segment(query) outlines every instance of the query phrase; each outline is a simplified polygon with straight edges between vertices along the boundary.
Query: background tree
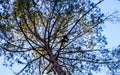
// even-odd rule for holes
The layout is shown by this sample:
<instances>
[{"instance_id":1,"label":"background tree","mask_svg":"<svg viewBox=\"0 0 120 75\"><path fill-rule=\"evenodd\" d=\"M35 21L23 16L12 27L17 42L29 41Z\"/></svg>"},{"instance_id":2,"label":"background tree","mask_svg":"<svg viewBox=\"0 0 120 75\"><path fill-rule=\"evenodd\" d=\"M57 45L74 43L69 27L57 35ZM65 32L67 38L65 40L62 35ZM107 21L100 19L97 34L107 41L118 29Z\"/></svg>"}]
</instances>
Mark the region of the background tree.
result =
<instances>
[{"instance_id":1,"label":"background tree","mask_svg":"<svg viewBox=\"0 0 120 75\"><path fill-rule=\"evenodd\" d=\"M13 72L18 75L22 73L26 75L26 74L35 75L42 75L46 73L48 74L69 75L82 75L86 74L91 75L93 70L94 71L99 71L99 66L105 65L109 63L113 63L113 60L109 58L107 51L109 50L105 49L104 50L104 45L108 44L107 43L104 36L101 35L102 27L103 22L110 16L105 16L97 6L99 4L105 0L100 0L99 2L95 3L94 3L89 0L35 0L21 0L7 1L7 0L1 2L3 6L4 10L1 14L0 21L0 41L1 55L4 55L5 59L4 60L4 65L7 66L12 67L15 63L22 64L24 65L23 69L22 69L18 72Z\"/></svg>"}]
</instances>

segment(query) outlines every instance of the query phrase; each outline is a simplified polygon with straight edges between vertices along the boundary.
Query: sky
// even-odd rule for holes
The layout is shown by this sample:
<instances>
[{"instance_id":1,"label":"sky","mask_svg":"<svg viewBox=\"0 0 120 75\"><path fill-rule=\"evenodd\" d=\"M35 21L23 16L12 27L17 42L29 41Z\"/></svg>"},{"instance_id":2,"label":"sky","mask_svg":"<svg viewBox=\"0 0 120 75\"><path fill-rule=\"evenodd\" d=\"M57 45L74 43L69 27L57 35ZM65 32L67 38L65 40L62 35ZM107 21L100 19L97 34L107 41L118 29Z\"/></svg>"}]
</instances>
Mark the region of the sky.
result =
<instances>
[{"instance_id":1,"label":"sky","mask_svg":"<svg viewBox=\"0 0 120 75\"><path fill-rule=\"evenodd\" d=\"M117 47L120 43L120 22L112 22L106 21L104 24L103 35L105 35L107 39L108 43L106 47L111 49ZM120 1L114 0L106 0L100 4L99 7L101 8L102 12L106 13L104 14L107 15L113 13L115 11L119 11L120 13ZM10 69L3 66L2 65L3 61L3 57L0 57L0 75L14 75L12 71ZM96 74L99 75L108 75L107 72L107 71L105 72L103 71L107 69L105 69L100 73L93 73L96 75ZM95 1L95 2L100 0L93 0L91 1ZM120 18L120 15L119 16Z\"/></svg>"},{"instance_id":2,"label":"sky","mask_svg":"<svg viewBox=\"0 0 120 75\"><path fill-rule=\"evenodd\" d=\"M115 23L111 22L107 22L109 21L105 22L104 26L105 26L103 34L107 37L108 44L107 47L110 48L117 47L120 43L120 21L118 22L113 22ZM120 1L114 0L106 0L101 4L99 5L101 9L106 15L114 12L115 11L119 11L120 12ZM119 14L119 19L120 17L120 13Z\"/></svg>"}]
</instances>

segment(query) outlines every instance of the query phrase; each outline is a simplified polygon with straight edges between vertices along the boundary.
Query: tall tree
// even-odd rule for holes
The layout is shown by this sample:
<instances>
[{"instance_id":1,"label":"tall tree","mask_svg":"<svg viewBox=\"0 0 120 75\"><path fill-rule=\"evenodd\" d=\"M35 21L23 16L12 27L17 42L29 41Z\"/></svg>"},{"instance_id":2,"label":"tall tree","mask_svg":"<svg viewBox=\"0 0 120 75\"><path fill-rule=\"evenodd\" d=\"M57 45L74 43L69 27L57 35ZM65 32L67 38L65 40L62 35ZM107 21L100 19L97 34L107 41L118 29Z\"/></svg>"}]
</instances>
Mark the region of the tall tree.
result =
<instances>
[{"instance_id":1,"label":"tall tree","mask_svg":"<svg viewBox=\"0 0 120 75\"><path fill-rule=\"evenodd\" d=\"M105 19L107 19L101 11L97 6L99 4L105 0L100 0L99 2L95 3L94 3L89 0L20 0L8 1L6 0L1 2L3 6L4 10L2 11L5 13L1 13L0 22L0 37L1 43L0 41L1 54L4 54L5 59L4 64L4 65L12 67L15 63L21 64L25 66L18 73L14 72L18 75L22 73L26 75L26 74L35 75L42 75L46 73L48 74L61 75L82 75L86 74L91 75L93 70L94 71L98 70L101 65L101 64L105 64L111 62L103 55L105 51L106 50L102 50L107 43L104 36L101 35L102 28L102 24L103 24Z\"/></svg>"}]
</instances>

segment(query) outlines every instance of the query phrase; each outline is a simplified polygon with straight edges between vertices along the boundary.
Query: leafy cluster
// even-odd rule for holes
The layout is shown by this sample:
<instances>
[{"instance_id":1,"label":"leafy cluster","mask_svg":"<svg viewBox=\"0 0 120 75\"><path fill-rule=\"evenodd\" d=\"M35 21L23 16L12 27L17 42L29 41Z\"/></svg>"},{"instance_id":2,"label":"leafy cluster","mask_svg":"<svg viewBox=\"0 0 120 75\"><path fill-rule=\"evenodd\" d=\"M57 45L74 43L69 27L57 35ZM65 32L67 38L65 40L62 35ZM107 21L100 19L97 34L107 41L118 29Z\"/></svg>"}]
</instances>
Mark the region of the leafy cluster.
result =
<instances>
[{"instance_id":1,"label":"leafy cluster","mask_svg":"<svg viewBox=\"0 0 120 75\"><path fill-rule=\"evenodd\" d=\"M89 0L21 0L7 1L7 0L2 2L3 7L4 9L2 14L1 12L0 23L0 40L1 40L0 44L1 54L4 54L5 58L5 60L4 65L12 67L16 62L19 64L25 65L22 70L20 70L17 74L23 73L24 75L29 74L33 75L42 74L42 75L46 73L48 74L52 74L56 75L57 73L59 74L58 68L56 68L56 63L61 70L62 71L64 71L64 75L66 74L69 75L78 75L78 74L82 75L86 74L91 75L92 71L96 71L99 67L100 64L106 64L109 60L106 61L103 59L104 55L103 49L105 44L107 44L106 39L105 37L101 35L102 28L102 24L106 18L105 18L103 13L101 13L101 10L96 6L99 4L104 0L100 0L98 3L94 3Z\"/></svg>"}]
</instances>

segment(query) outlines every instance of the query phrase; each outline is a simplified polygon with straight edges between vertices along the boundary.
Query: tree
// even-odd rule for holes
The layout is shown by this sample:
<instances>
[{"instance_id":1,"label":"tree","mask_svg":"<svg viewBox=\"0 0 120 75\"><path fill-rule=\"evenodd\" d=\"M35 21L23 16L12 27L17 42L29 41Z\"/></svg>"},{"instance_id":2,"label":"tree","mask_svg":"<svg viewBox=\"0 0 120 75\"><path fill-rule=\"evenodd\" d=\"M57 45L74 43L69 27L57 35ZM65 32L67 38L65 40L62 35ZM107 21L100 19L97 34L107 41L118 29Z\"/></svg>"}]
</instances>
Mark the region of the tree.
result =
<instances>
[{"instance_id":1,"label":"tree","mask_svg":"<svg viewBox=\"0 0 120 75\"><path fill-rule=\"evenodd\" d=\"M102 25L107 18L101 11L97 6L99 4L105 0L100 0L99 2L95 3L94 3L89 0L35 0L21 0L9 1L5 0L7 1L2 1L2 4L4 9L4 13L1 13L0 26L0 37L1 43L0 41L1 54L5 54L5 60L4 65L12 67L15 63L26 65L17 73L16 72L14 73L18 75L22 73L24 74L28 74L33 75L42 74L42 75L46 73L48 74L69 75L78 75L78 74L82 75L86 74L91 75L93 71L97 71L101 65L101 64L105 64L113 62L103 55L106 53L103 46L107 44L106 39L101 33L102 29Z\"/></svg>"}]
</instances>

